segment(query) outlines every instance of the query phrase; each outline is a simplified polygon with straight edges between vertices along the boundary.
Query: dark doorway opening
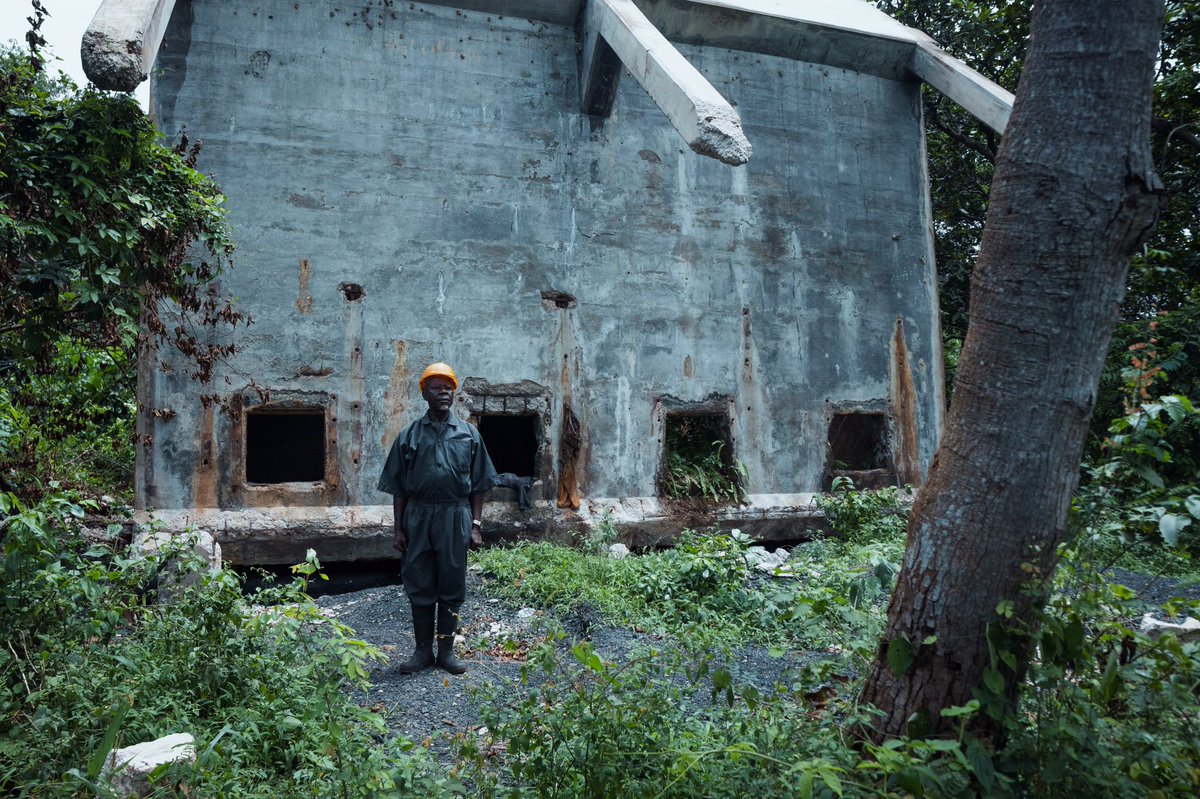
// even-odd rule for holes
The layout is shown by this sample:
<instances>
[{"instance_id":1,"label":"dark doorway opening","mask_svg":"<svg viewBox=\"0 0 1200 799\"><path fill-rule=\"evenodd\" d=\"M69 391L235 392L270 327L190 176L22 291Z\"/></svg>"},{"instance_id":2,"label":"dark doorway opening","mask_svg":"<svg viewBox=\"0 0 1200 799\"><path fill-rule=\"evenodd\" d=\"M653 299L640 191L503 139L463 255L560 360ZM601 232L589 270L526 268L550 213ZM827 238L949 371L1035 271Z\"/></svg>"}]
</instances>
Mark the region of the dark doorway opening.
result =
<instances>
[{"instance_id":1,"label":"dark doorway opening","mask_svg":"<svg viewBox=\"0 0 1200 799\"><path fill-rule=\"evenodd\" d=\"M320 408L274 409L248 411L245 417L246 481L251 483L269 484L291 482L316 482L325 480L325 411Z\"/></svg>"},{"instance_id":2,"label":"dark doorway opening","mask_svg":"<svg viewBox=\"0 0 1200 799\"><path fill-rule=\"evenodd\" d=\"M479 416L478 428L497 473L511 473L521 477L535 477L536 457L539 443L537 434L539 415L488 415Z\"/></svg>"},{"instance_id":3,"label":"dark doorway opening","mask_svg":"<svg viewBox=\"0 0 1200 799\"><path fill-rule=\"evenodd\" d=\"M736 503L741 501L743 493L742 476L733 458L728 418L723 414L687 412L668 412L665 421L663 460L659 475L659 494L674 499L689 497L720 503Z\"/></svg>"},{"instance_id":4,"label":"dark doorway opening","mask_svg":"<svg viewBox=\"0 0 1200 799\"><path fill-rule=\"evenodd\" d=\"M890 447L887 418L884 414L872 413L848 412L835 414L831 420L828 434L829 470L826 481L826 489L830 486L834 477L846 477L851 479L857 488L878 488L895 484Z\"/></svg>"}]
</instances>

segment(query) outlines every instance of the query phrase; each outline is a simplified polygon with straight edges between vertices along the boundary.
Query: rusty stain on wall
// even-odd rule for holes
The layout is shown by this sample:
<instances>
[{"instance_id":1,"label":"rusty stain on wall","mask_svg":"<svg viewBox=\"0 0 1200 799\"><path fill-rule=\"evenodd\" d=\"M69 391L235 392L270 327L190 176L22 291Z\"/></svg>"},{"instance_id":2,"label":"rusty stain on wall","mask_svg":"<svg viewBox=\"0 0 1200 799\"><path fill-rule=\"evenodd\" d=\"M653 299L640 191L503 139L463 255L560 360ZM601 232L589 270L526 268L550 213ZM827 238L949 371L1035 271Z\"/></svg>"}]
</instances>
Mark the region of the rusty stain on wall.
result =
<instances>
[{"instance_id":1,"label":"rusty stain on wall","mask_svg":"<svg viewBox=\"0 0 1200 799\"><path fill-rule=\"evenodd\" d=\"M916 486L920 485L922 478L919 456L919 443L916 417L917 407L917 396L911 368L910 357L904 336L903 319L897 317L892 344L891 373L891 412L894 428L894 461L897 475L902 483Z\"/></svg>"},{"instance_id":2,"label":"rusty stain on wall","mask_svg":"<svg viewBox=\"0 0 1200 799\"><path fill-rule=\"evenodd\" d=\"M562 421L559 440L558 465L559 476L557 490L557 507L567 509L577 510L580 506L580 495L577 469L582 442L579 422L574 413L569 401L564 401L562 407Z\"/></svg>"},{"instance_id":3,"label":"rusty stain on wall","mask_svg":"<svg viewBox=\"0 0 1200 799\"><path fill-rule=\"evenodd\" d=\"M202 403L199 434L199 444L193 478L193 508L211 508L218 507L217 494L217 467L213 433L214 427L214 403Z\"/></svg>"},{"instance_id":4,"label":"rusty stain on wall","mask_svg":"<svg viewBox=\"0 0 1200 799\"><path fill-rule=\"evenodd\" d=\"M308 259L301 259L299 263L299 290L295 305L300 314L305 315L311 315L313 310L313 299L310 293L311 270L311 266Z\"/></svg>"},{"instance_id":5,"label":"rusty stain on wall","mask_svg":"<svg viewBox=\"0 0 1200 799\"><path fill-rule=\"evenodd\" d=\"M583 478L583 455L585 451L585 430L575 412L574 405L573 381L579 379L579 359L572 322L574 317L569 309L559 316L559 326L557 338L558 352L561 356L560 383L562 401L558 432L557 473L557 508L578 510L581 499L580 485Z\"/></svg>"},{"instance_id":6,"label":"rusty stain on wall","mask_svg":"<svg viewBox=\"0 0 1200 799\"><path fill-rule=\"evenodd\" d=\"M395 346L396 354L384 396L385 418L385 430L380 442L384 448L389 447L402 428L409 398L412 390L411 381L411 373L407 366L406 345L405 341L397 341Z\"/></svg>"},{"instance_id":7,"label":"rusty stain on wall","mask_svg":"<svg viewBox=\"0 0 1200 799\"><path fill-rule=\"evenodd\" d=\"M683 375L687 378L692 378L694 371L694 362L691 354L684 357L683 366Z\"/></svg>"}]
</instances>

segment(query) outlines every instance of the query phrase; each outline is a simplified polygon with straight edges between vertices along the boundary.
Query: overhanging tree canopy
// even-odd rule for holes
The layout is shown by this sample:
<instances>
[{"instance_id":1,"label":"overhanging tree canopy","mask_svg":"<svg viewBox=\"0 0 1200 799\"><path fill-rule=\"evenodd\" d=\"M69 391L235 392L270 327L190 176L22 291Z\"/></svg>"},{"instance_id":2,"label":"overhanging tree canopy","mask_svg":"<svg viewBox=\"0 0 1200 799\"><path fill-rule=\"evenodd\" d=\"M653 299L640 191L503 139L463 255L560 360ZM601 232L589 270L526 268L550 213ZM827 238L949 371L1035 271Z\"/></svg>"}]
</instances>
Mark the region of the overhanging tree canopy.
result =
<instances>
[{"instance_id":1,"label":"overhanging tree canopy","mask_svg":"<svg viewBox=\"0 0 1200 799\"><path fill-rule=\"evenodd\" d=\"M39 0L34 0L28 51L3 54L4 77L0 81L0 348L7 357L44 358L62 335L102 347L126 344L139 323L145 335L174 344L194 359L198 377L207 378L215 362L229 352L229 345L210 342L201 330L244 320L228 300L208 288L230 261L233 247L224 214L224 198L213 181L194 169L199 145L182 140L173 148L166 146L150 121L130 96L89 89L79 91L64 77L58 83L46 76L39 29L45 13Z\"/></svg>"}]
</instances>

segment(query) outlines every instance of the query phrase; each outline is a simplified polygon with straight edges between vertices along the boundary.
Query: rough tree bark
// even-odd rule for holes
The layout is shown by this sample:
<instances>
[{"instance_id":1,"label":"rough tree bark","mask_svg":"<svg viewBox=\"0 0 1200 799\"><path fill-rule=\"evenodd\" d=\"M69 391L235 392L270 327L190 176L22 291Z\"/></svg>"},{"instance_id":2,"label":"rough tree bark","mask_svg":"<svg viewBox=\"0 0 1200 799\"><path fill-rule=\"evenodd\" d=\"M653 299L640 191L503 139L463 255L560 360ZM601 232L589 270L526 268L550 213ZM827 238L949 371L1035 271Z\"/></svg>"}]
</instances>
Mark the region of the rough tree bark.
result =
<instances>
[{"instance_id":1,"label":"rough tree bark","mask_svg":"<svg viewBox=\"0 0 1200 799\"><path fill-rule=\"evenodd\" d=\"M1122 294L1130 257L1149 233L1160 205L1161 185L1153 169L1149 136L1153 66L1162 24L1163 0L1039 0L1034 9L1031 37L1012 117L999 150L988 215L971 289L971 322L961 355L945 434L910 518L907 549L876 662L861 698L884 712L875 729L881 737L938 731L947 726L939 711L969 701L990 665L988 635L1000 602L1011 602L1012 621L1035 629L1058 546L1063 540L1097 383ZM1014 640L1017 669L1006 669L1004 694L1011 707L1029 653L1019 637Z\"/></svg>"}]
</instances>

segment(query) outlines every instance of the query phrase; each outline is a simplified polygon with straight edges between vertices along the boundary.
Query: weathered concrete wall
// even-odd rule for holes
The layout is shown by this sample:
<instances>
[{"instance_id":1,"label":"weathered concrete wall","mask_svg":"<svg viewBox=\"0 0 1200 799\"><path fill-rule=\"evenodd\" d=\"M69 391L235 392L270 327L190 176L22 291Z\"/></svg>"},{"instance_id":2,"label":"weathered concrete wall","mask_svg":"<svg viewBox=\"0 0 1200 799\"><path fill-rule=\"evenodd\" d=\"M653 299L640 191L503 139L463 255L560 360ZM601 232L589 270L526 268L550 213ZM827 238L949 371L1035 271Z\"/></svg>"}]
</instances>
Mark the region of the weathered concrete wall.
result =
<instances>
[{"instance_id":1,"label":"weathered concrete wall","mask_svg":"<svg viewBox=\"0 0 1200 799\"><path fill-rule=\"evenodd\" d=\"M745 465L751 494L788 495L819 490L826 471L827 424L835 408L900 409L892 440L919 472L928 464L939 433L942 389L936 294L918 84L763 55L681 45L680 50L737 107L755 155L748 165L734 168L692 153L634 80L621 80L612 115L603 121L580 115L576 30L448 7L378 0L352 9L331 2L179 0L169 24L152 83L152 110L163 130L204 140L201 164L226 191L239 245L236 269L223 281L255 321L238 339L243 351L211 386L198 386L170 366L142 384L143 404L175 412L142 421L153 442L144 452L138 499L154 508L376 506L389 500L373 488L388 444L400 427L423 410L414 382L424 364L439 359L490 385L536 383L544 406L545 461L553 469L566 399L584 430L579 489L587 499L654 496L665 407L705 402L730 413L734 455ZM261 402L255 386L269 389L271 400L325 406L334 458L323 484L260 487L243 480L240 408ZM574 308L542 299L546 290L571 294ZM234 400L225 408L200 403L200 393ZM546 498L554 497L555 474L542 474Z\"/></svg>"}]
</instances>

